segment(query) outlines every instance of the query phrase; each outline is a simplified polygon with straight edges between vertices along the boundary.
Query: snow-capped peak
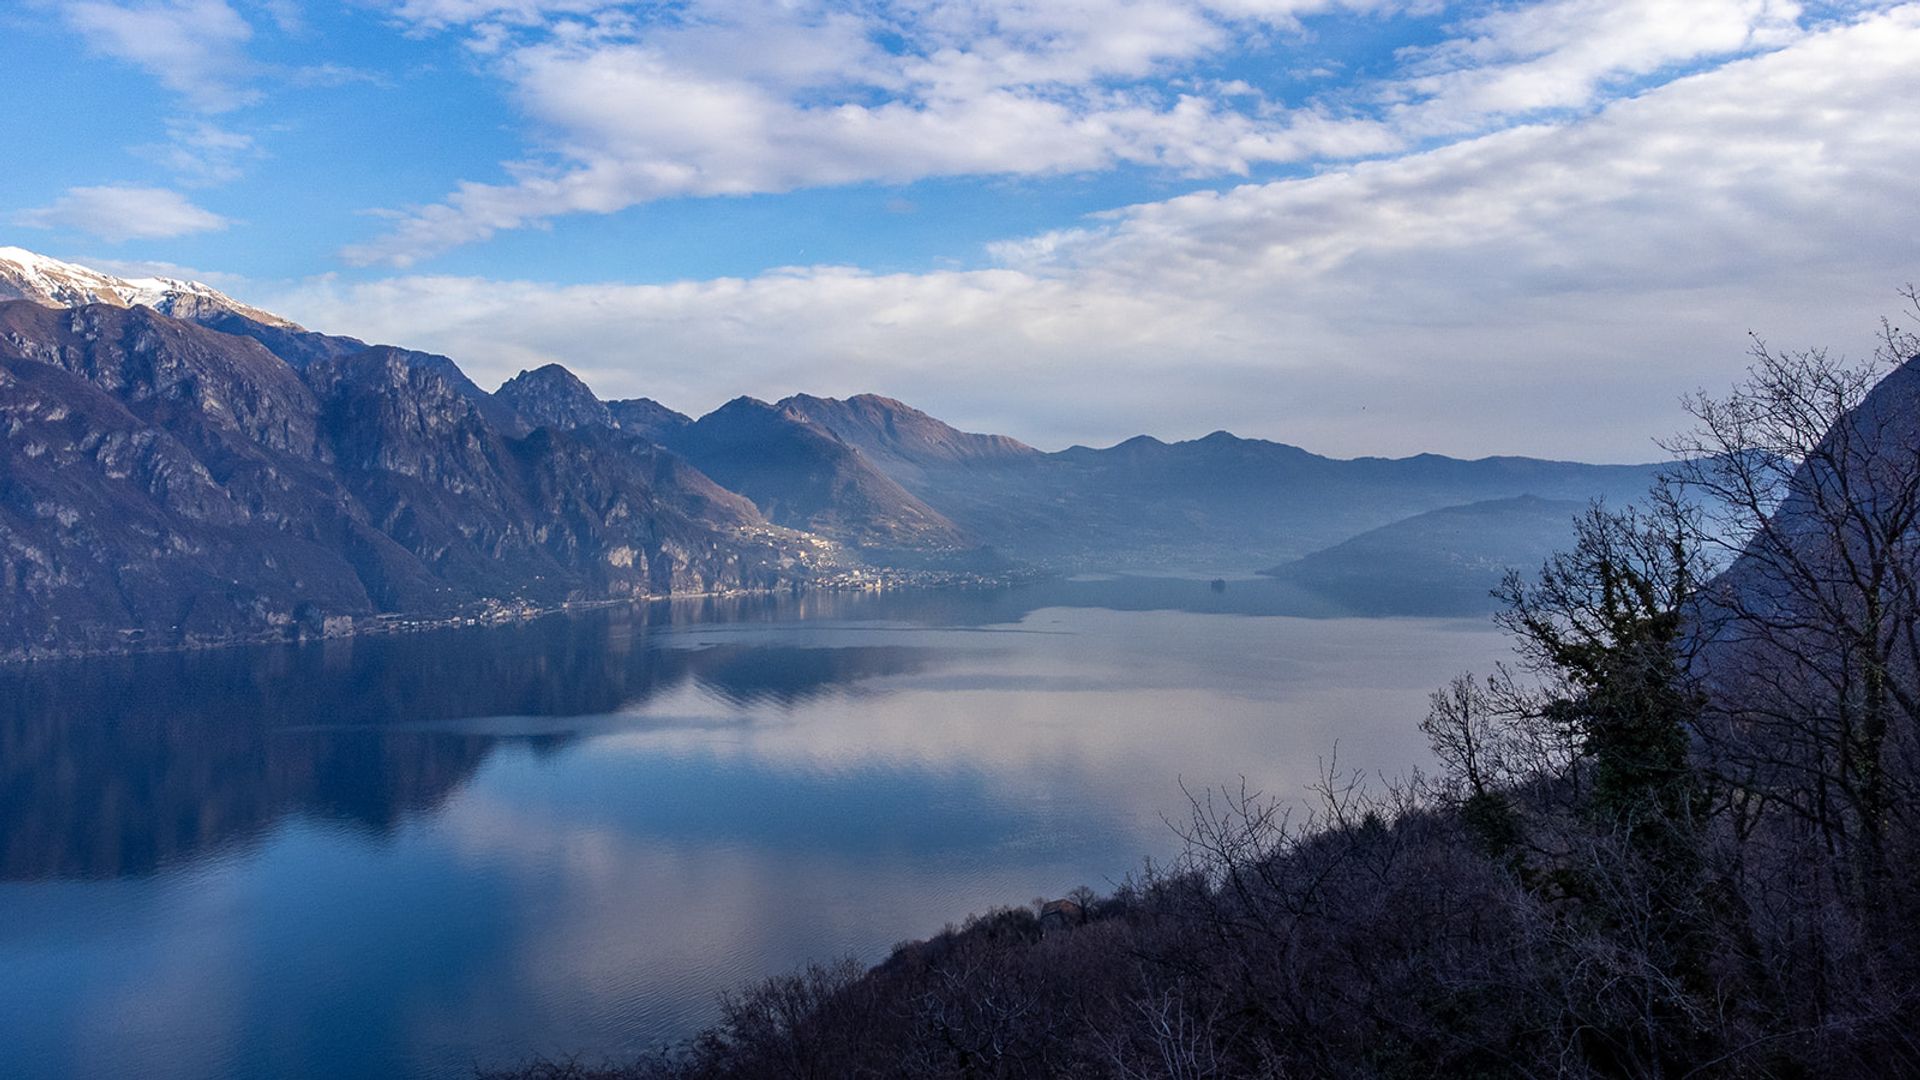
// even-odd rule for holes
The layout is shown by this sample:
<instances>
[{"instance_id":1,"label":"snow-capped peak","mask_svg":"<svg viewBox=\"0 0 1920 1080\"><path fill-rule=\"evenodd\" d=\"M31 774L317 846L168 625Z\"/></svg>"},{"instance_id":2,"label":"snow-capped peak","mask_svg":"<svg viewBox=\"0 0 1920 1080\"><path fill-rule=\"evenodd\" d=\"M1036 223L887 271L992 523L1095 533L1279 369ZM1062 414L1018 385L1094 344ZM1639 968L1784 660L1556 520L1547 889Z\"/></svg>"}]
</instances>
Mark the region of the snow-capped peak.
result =
<instances>
[{"instance_id":1,"label":"snow-capped peak","mask_svg":"<svg viewBox=\"0 0 1920 1080\"><path fill-rule=\"evenodd\" d=\"M227 311L264 324L299 330L297 324L273 314L239 302L203 283L164 277L122 278L16 247L0 246L0 300L22 299L53 307L75 307L96 303L122 307L143 305L173 317L193 319Z\"/></svg>"}]
</instances>

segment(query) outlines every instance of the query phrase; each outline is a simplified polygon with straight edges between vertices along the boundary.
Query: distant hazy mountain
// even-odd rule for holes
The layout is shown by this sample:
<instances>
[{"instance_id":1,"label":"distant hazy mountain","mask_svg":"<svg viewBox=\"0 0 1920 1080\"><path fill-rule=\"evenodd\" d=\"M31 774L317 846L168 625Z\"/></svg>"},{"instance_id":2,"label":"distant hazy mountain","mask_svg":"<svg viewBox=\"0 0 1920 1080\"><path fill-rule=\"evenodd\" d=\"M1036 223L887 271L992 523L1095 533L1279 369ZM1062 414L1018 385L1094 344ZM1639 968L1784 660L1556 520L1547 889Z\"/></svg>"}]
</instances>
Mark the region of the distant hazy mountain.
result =
<instances>
[{"instance_id":1,"label":"distant hazy mountain","mask_svg":"<svg viewBox=\"0 0 1920 1080\"><path fill-rule=\"evenodd\" d=\"M1076 447L1055 453L1041 453L1011 439L966 435L896 401L865 395L845 402L799 396L780 403L856 447L877 467L974 538L1011 556L1058 566L1258 565L1293 558L1402 518L1452 505L1531 494L1549 498L1626 502L1643 497L1658 470L1655 466L1602 466L1522 458L1454 459L1429 454L1403 459L1331 459L1289 445L1221 433L1174 444L1143 435L1103 449Z\"/></svg>"},{"instance_id":2,"label":"distant hazy mountain","mask_svg":"<svg viewBox=\"0 0 1920 1080\"><path fill-rule=\"evenodd\" d=\"M142 305L178 318L202 319L225 313L237 314L266 325L297 331L301 329L295 324L270 313L245 305L202 283L161 277L121 278L19 248L0 246L0 300L28 300L45 306L70 307L100 303L121 308Z\"/></svg>"},{"instance_id":3,"label":"distant hazy mountain","mask_svg":"<svg viewBox=\"0 0 1920 1080\"><path fill-rule=\"evenodd\" d=\"M965 433L898 401L870 394L838 400L796 394L764 409L798 418L846 446L972 538L1012 557L1064 568L1076 566L1257 565L1294 557L1412 515L1469 502L1533 495L1584 502L1597 497L1624 503L1644 496L1658 469L1653 466L1602 466L1511 457L1468 461L1431 455L1400 459L1330 459L1289 445L1219 433L1176 444L1141 435L1105 449L1081 447L1046 454L1007 437Z\"/></svg>"},{"instance_id":4,"label":"distant hazy mountain","mask_svg":"<svg viewBox=\"0 0 1920 1080\"><path fill-rule=\"evenodd\" d=\"M750 498L771 521L864 546L883 548L961 548L974 546L962 530L883 473L859 451L795 411L743 396L668 435L667 446L682 454L719 483Z\"/></svg>"},{"instance_id":5,"label":"distant hazy mountain","mask_svg":"<svg viewBox=\"0 0 1920 1080\"><path fill-rule=\"evenodd\" d=\"M1487 611L1495 606L1490 594L1510 568L1531 574L1556 551L1568 549L1574 539L1574 520L1587 509L1588 503L1525 496L1443 508L1387 524L1263 573L1311 588L1353 610L1379 614L1448 614Z\"/></svg>"}]
</instances>

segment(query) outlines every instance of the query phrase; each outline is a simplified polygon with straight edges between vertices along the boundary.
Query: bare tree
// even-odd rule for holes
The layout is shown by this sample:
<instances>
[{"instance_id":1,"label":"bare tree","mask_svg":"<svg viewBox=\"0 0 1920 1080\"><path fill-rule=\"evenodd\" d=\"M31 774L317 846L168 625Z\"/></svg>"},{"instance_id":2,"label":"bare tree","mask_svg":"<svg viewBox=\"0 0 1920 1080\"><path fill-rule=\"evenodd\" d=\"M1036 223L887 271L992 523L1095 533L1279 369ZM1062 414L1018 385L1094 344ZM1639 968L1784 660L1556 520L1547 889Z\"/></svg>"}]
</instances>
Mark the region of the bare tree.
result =
<instances>
[{"instance_id":1,"label":"bare tree","mask_svg":"<svg viewBox=\"0 0 1920 1080\"><path fill-rule=\"evenodd\" d=\"M1818 832L1830 852L1851 851L1857 887L1874 891L1886 882L1890 820L1916 808L1912 755L1920 720L1920 421L1912 405L1920 395L1920 336L1883 320L1880 347L1869 361L1850 362L1818 349L1784 353L1755 338L1747 380L1724 399L1698 395L1685 403L1698 425L1665 445L1676 457L1667 498L1694 508L1692 540L1728 567L1694 607L1717 702L1717 756L1752 802L1737 808L1748 820L1766 810L1785 810ZM1903 294L1920 317L1920 296L1911 286Z\"/></svg>"},{"instance_id":2,"label":"bare tree","mask_svg":"<svg viewBox=\"0 0 1920 1080\"><path fill-rule=\"evenodd\" d=\"M1438 794L1458 807L1464 823L1481 849L1491 855L1508 852L1521 841L1520 819L1512 796L1516 787L1570 777L1579 749L1570 729L1545 720L1547 696L1537 687L1524 682L1503 665L1483 681L1465 673L1431 695L1428 717L1420 723L1443 773Z\"/></svg>"}]
</instances>

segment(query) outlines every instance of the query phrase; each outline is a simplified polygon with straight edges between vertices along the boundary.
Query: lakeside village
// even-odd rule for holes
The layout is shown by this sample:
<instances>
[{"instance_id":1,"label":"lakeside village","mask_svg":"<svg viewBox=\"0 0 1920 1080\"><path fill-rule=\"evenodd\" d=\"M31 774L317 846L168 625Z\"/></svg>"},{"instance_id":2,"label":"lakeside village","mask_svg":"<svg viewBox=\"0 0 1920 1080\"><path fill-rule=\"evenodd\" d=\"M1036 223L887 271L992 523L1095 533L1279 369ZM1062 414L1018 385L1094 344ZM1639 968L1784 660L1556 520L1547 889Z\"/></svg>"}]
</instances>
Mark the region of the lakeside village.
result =
<instances>
[{"instance_id":1,"label":"lakeside village","mask_svg":"<svg viewBox=\"0 0 1920 1080\"><path fill-rule=\"evenodd\" d=\"M813 580L771 590L735 588L673 594L572 601L546 606L526 601L485 600L457 613L442 617L399 614L384 614L362 617L340 616L324 618L317 633L306 631L301 637L341 637L365 634L414 632L453 627L497 625L560 613L668 601L687 601L815 591L844 592L880 592L911 589L976 589L997 588L1032 580L1032 573L905 569L876 567L849 567Z\"/></svg>"},{"instance_id":2,"label":"lakeside village","mask_svg":"<svg viewBox=\"0 0 1920 1080\"><path fill-rule=\"evenodd\" d=\"M542 604L522 599L487 598L445 614L383 613L362 616L330 615L299 609L275 619L273 625L254 634L198 635L182 630L163 638L138 629L121 629L105 640L59 648L30 648L0 653L0 664L144 653L193 650L301 641L422 632L463 627L496 626L553 615L634 604L718 599L806 592L881 592L912 589L989 589L1029 582L1045 574L1029 568L993 571L910 569L850 565L827 571L812 579L773 589L728 588L664 595L640 595Z\"/></svg>"}]
</instances>

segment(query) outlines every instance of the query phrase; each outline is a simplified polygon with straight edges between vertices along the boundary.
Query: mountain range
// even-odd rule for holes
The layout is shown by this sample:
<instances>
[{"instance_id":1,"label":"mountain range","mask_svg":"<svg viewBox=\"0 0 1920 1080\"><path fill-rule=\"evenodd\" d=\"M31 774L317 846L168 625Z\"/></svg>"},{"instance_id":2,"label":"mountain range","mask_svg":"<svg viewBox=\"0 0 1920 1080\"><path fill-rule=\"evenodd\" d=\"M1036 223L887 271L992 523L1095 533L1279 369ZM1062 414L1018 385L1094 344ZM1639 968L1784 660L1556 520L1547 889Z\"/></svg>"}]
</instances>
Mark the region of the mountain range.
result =
<instances>
[{"instance_id":1,"label":"mountain range","mask_svg":"<svg viewBox=\"0 0 1920 1080\"><path fill-rule=\"evenodd\" d=\"M1456 505L1531 496L1544 500L1636 499L1655 469L1514 458L1335 459L1225 432L1173 444L1142 435L1110 447L1045 452L1005 436L968 433L885 396L738 398L697 419L646 398L605 401L560 364L523 372L488 393L443 356L312 331L193 281L118 277L11 248L0 250L0 657L334 632L383 620L464 618L570 602L847 582L969 580L1015 568L1255 567L1301 557L1395 522Z\"/></svg>"}]
</instances>

